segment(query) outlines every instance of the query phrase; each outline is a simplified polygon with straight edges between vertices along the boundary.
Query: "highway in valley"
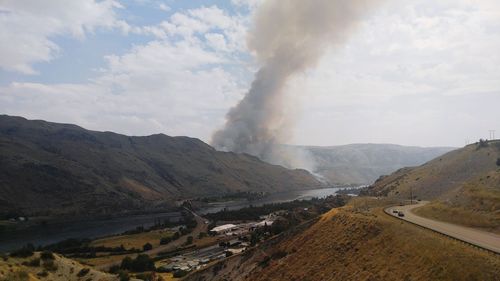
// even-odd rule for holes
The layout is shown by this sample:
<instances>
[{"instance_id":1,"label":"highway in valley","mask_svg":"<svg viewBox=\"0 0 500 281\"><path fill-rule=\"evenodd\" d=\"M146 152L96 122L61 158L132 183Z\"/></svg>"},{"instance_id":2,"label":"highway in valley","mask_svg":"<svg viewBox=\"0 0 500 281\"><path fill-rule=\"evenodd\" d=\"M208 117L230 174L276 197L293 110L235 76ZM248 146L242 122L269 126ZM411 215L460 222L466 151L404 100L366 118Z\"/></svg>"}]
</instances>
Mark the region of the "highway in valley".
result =
<instances>
[{"instance_id":1,"label":"highway in valley","mask_svg":"<svg viewBox=\"0 0 500 281\"><path fill-rule=\"evenodd\" d=\"M413 209L420 207L428 203L422 201L417 204L400 206L395 206L387 208L384 211L388 214L395 217L418 225L435 231L468 243L500 254L500 235L473 228L458 225L450 223L433 220L419 216L412 212ZM402 212L404 216L400 216L394 211Z\"/></svg>"}]
</instances>

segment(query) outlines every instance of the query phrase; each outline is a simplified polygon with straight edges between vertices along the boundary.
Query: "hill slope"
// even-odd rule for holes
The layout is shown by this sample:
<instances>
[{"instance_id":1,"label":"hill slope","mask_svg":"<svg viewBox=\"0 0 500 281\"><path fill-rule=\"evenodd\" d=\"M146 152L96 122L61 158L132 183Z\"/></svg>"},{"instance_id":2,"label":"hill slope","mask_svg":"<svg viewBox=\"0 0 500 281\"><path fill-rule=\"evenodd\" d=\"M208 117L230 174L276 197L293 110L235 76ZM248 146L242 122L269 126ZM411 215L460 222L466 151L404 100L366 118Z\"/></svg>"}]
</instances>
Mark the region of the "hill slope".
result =
<instances>
[{"instance_id":1,"label":"hill slope","mask_svg":"<svg viewBox=\"0 0 500 281\"><path fill-rule=\"evenodd\" d=\"M305 170L290 170L263 162L257 158L248 155L220 152L199 140L186 137L170 137L162 134L142 137L131 137L110 132L100 132L90 131L74 125L53 123L42 121L30 121L20 117L5 116L0 116L0 214L12 211L29 215L37 214L86 213L111 213L124 210L142 209L173 205L174 201L180 199L239 191L272 192L317 187L320 183Z\"/></svg>"},{"instance_id":2,"label":"hill slope","mask_svg":"<svg viewBox=\"0 0 500 281\"><path fill-rule=\"evenodd\" d=\"M500 167L496 164L500 156L500 141L493 141L488 143L470 145L458 150L450 152L419 167L402 169L388 176L381 178L367 190L369 194L378 196L385 195L392 197L409 199L411 190L416 198L434 201L430 204L415 211L419 214L436 219L470 226L487 228L492 231L500 233Z\"/></svg>"},{"instance_id":3,"label":"hill slope","mask_svg":"<svg viewBox=\"0 0 500 281\"><path fill-rule=\"evenodd\" d=\"M373 206L370 210L364 208L373 204L388 204L382 200L373 203L355 201L349 206L332 210L311 226L267 242L239 256L232 257L202 271L189 276L186 281L244 280L261 281L302 280L315 281L348 280L497 280L500 273L500 258L419 227L403 222L382 213L382 208Z\"/></svg>"},{"instance_id":4,"label":"hill slope","mask_svg":"<svg viewBox=\"0 0 500 281\"><path fill-rule=\"evenodd\" d=\"M346 184L359 185L367 185L373 183L380 175L386 175L404 167L418 166L454 149L450 147L421 147L405 146L390 144L351 144L347 145L322 147L316 146L285 146L280 148L298 156L294 158L302 159L307 168L322 176L328 181L333 184L346 185ZM300 167L301 162L299 165L288 165Z\"/></svg>"}]
</instances>

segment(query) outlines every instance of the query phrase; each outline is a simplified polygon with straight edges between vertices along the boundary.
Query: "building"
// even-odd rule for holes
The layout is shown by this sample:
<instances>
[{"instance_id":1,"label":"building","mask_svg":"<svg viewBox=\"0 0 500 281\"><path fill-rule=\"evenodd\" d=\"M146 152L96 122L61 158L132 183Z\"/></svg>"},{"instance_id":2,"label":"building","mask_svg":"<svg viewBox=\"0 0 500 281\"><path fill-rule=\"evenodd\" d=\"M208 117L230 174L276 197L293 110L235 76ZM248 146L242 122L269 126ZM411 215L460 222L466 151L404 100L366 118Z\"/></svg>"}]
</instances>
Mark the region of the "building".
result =
<instances>
[{"instance_id":1,"label":"building","mask_svg":"<svg viewBox=\"0 0 500 281\"><path fill-rule=\"evenodd\" d=\"M217 234L224 234L232 231L236 229L237 226L233 224L224 224L226 225L217 226L210 230L210 232L215 232Z\"/></svg>"}]
</instances>

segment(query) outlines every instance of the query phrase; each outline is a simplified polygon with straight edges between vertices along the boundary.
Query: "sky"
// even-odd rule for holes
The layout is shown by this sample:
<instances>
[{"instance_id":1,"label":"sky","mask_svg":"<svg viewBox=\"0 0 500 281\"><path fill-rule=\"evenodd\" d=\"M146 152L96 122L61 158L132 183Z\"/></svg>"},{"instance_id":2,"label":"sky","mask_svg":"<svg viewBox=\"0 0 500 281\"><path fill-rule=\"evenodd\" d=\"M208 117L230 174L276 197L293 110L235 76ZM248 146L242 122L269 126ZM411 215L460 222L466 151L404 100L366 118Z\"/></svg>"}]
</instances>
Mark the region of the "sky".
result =
<instances>
[{"instance_id":1,"label":"sky","mask_svg":"<svg viewBox=\"0 0 500 281\"><path fill-rule=\"evenodd\" d=\"M191 1L171 0L75 0L0 0L0 113L63 123L73 123L92 130L112 131L129 135L146 135L159 133L196 137L210 143L212 133L224 125L226 112L240 101L248 89L260 64L246 45L246 34L252 27L252 17L262 0ZM500 0L387 0L365 17L344 45L329 49L317 65L295 76L286 87L288 100L286 112L293 117L293 135L287 143L292 144L325 146L353 143L391 143L422 146L462 146L466 143L489 137L489 130L495 130L500 137Z\"/></svg>"}]
</instances>

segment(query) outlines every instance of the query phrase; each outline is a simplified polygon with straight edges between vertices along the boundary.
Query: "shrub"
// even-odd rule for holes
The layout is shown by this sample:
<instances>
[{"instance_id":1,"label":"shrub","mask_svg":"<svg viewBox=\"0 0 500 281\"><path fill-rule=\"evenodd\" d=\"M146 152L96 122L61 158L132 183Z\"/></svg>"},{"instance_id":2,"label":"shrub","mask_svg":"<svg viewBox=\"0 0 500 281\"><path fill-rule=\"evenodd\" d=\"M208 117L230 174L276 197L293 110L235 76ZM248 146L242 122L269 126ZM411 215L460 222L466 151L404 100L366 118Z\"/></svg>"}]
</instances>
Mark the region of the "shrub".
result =
<instances>
[{"instance_id":1,"label":"shrub","mask_svg":"<svg viewBox=\"0 0 500 281\"><path fill-rule=\"evenodd\" d=\"M40 256L42 260L54 260L55 258L52 252L50 251L43 251Z\"/></svg>"},{"instance_id":2,"label":"shrub","mask_svg":"<svg viewBox=\"0 0 500 281\"><path fill-rule=\"evenodd\" d=\"M42 277L47 277L48 276L48 272L44 270L44 271L39 272L38 271L37 276Z\"/></svg>"},{"instance_id":3,"label":"shrub","mask_svg":"<svg viewBox=\"0 0 500 281\"><path fill-rule=\"evenodd\" d=\"M108 272L113 274L117 274L120 270L120 266L116 265L114 265L110 267Z\"/></svg>"},{"instance_id":4,"label":"shrub","mask_svg":"<svg viewBox=\"0 0 500 281\"><path fill-rule=\"evenodd\" d=\"M11 272L4 277L5 278L0 278L0 281L25 281L29 280L29 276L27 272L25 271L14 271L16 272Z\"/></svg>"},{"instance_id":5,"label":"shrub","mask_svg":"<svg viewBox=\"0 0 500 281\"><path fill-rule=\"evenodd\" d=\"M160 245L164 245L170 243L172 240L172 238L168 237L164 237L160 239Z\"/></svg>"},{"instance_id":6,"label":"shrub","mask_svg":"<svg viewBox=\"0 0 500 281\"><path fill-rule=\"evenodd\" d=\"M129 274L125 271L122 270L118 272L118 276L120 281L129 281L130 279Z\"/></svg>"},{"instance_id":7,"label":"shrub","mask_svg":"<svg viewBox=\"0 0 500 281\"><path fill-rule=\"evenodd\" d=\"M57 271L58 267L54 262L53 260L45 260L43 264L44 269L48 271Z\"/></svg>"},{"instance_id":8,"label":"shrub","mask_svg":"<svg viewBox=\"0 0 500 281\"><path fill-rule=\"evenodd\" d=\"M35 258L33 259L28 262L24 262L23 265L29 266L32 267L36 267L40 266L40 258Z\"/></svg>"},{"instance_id":9,"label":"shrub","mask_svg":"<svg viewBox=\"0 0 500 281\"><path fill-rule=\"evenodd\" d=\"M122 261L121 265L121 269L129 270L132 271L137 272L150 271L155 270L154 261L148 255L142 254L138 256L134 259L133 259L129 257L125 257Z\"/></svg>"},{"instance_id":10,"label":"shrub","mask_svg":"<svg viewBox=\"0 0 500 281\"><path fill-rule=\"evenodd\" d=\"M271 261L271 257L267 256L265 256L263 260L259 262L259 266L263 267L267 267L268 266L270 261Z\"/></svg>"},{"instance_id":11,"label":"shrub","mask_svg":"<svg viewBox=\"0 0 500 281\"><path fill-rule=\"evenodd\" d=\"M10 253L10 256L13 257L17 257L24 258L32 256L35 249L33 245L34 244L29 243L23 247Z\"/></svg>"},{"instance_id":12,"label":"shrub","mask_svg":"<svg viewBox=\"0 0 500 281\"><path fill-rule=\"evenodd\" d=\"M155 280L153 278L153 274L151 273L140 273L142 274L137 274L135 277L142 280L147 281L151 281Z\"/></svg>"},{"instance_id":13,"label":"shrub","mask_svg":"<svg viewBox=\"0 0 500 281\"><path fill-rule=\"evenodd\" d=\"M153 248L152 245L153 244L147 243L143 245L143 251L148 251L152 249Z\"/></svg>"},{"instance_id":14,"label":"shrub","mask_svg":"<svg viewBox=\"0 0 500 281\"><path fill-rule=\"evenodd\" d=\"M198 236L198 239L201 239L207 236L207 233L205 232L200 232Z\"/></svg>"},{"instance_id":15,"label":"shrub","mask_svg":"<svg viewBox=\"0 0 500 281\"><path fill-rule=\"evenodd\" d=\"M186 276L188 272L183 270L176 270L173 275L174 278L180 278Z\"/></svg>"},{"instance_id":16,"label":"shrub","mask_svg":"<svg viewBox=\"0 0 500 281\"><path fill-rule=\"evenodd\" d=\"M186 244L189 245L193 243L193 237L192 236L188 236L187 239Z\"/></svg>"},{"instance_id":17,"label":"shrub","mask_svg":"<svg viewBox=\"0 0 500 281\"><path fill-rule=\"evenodd\" d=\"M82 269L77 273L77 277L83 277L88 274L88 272L91 270L88 268L84 268Z\"/></svg>"}]
</instances>

